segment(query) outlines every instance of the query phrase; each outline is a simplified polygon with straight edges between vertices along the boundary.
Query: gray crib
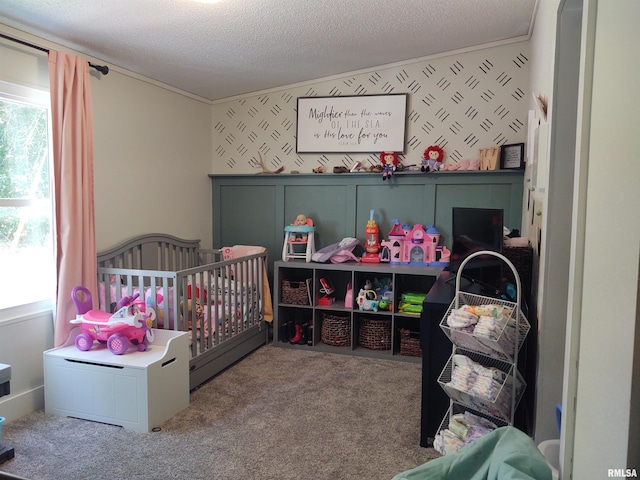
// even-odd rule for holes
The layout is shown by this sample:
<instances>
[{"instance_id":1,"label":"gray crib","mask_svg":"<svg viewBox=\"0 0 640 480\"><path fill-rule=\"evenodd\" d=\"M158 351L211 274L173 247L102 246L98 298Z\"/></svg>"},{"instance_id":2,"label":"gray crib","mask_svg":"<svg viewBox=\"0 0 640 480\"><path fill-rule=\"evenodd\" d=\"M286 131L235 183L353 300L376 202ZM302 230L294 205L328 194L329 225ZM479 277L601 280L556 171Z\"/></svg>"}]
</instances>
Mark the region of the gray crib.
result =
<instances>
[{"instance_id":1,"label":"gray crib","mask_svg":"<svg viewBox=\"0 0 640 480\"><path fill-rule=\"evenodd\" d=\"M97 255L98 269L99 305L100 310L112 311L114 306L122 296L139 293L146 303L156 310L156 328L189 332L190 343L190 390L195 388L232 364L267 342L268 335L264 320L265 295L270 295L265 273L267 251L237 258L229 258L231 249L200 249L200 240L185 240L166 234L155 233L137 236Z\"/></svg>"}]
</instances>

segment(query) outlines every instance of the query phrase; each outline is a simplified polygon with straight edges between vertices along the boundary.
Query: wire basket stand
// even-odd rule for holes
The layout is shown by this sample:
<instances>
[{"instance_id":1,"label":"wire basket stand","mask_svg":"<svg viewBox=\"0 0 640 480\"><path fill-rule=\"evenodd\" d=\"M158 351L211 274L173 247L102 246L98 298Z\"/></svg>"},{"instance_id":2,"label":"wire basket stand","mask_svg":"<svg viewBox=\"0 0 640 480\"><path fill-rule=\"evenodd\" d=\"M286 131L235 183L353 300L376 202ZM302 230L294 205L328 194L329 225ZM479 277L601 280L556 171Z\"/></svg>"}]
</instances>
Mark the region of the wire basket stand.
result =
<instances>
[{"instance_id":1,"label":"wire basket stand","mask_svg":"<svg viewBox=\"0 0 640 480\"><path fill-rule=\"evenodd\" d=\"M450 398L450 408L441 425L441 429L448 427L448 421L456 410L461 405L496 420L496 424L513 424L516 409L526 387L524 380L517 369L519 352L530 329L530 325L521 310L522 292L520 277L513 263L505 256L497 252L485 250L470 254L461 264L456 276L455 297L441 321L440 327L453 343L452 356L445 366L438 381ZM516 302L483 296L460 290L464 267L477 256L494 256L504 262L511 270L516 286ZM470 357L487 367L499 367L507 376L500 390L499 404L493 403L499 400L476 397L465 392L456 390L451 385L453 357L457 354L470 353ZM464 305L494 305L504 309L508 314L503 326L489 336L474 335L475 328L454 328L448 325L447 320L452 311L460 309ZM511 398L503 398L507 394Z\"/></svg>"}]
</instances>

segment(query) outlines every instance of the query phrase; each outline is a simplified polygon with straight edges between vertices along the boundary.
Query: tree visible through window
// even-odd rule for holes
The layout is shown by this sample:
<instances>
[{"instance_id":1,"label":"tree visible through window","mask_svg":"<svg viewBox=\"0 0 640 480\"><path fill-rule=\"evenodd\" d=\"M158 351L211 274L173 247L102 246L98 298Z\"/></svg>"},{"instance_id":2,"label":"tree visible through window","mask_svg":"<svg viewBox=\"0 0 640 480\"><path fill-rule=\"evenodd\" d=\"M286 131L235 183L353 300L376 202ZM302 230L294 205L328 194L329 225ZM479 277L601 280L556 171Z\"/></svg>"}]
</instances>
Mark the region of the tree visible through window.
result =
<instances>
[{"instance_id":1,"label":"tree visible through window","mask_svg":"<svg viewBox=\"0 0 640 480\"><path fill-rule=\"evenodd\" d=\"M0 83L0 264L2 272L0 276L0 309L42 300L52 296L54 254L53 249L48 125L49 119L49 108L40 92L34 92L26 88L9 88Z\"/></svg>"}]
</instances>

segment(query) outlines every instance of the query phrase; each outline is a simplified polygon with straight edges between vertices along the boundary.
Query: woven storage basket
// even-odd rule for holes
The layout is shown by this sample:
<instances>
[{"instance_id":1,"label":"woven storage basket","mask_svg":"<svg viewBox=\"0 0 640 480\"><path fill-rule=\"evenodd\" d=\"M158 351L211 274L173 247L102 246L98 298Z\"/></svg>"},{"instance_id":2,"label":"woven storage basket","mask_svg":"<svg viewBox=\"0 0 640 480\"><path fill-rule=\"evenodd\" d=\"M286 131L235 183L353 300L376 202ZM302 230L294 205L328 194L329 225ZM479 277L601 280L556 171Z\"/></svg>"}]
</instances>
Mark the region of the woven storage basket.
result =
<instances>
[{"instance_id":1,"label":"woven storage basket","mask_svg":"<svg viewBox=\"0 0 640 480\"><path fill-rule=\"evenodd\" d=\"M309 295L306 282L304 281L282 280L282 303L294 305L309 305Z\"/></svg>"},{"instance_id":2,"label":"woven storage basket","mask_svg":"<svg viewBox=\"0 0 640 480\"><path fill-rule=\"evenodd\" d=\"M400 329L400 355L422 357L422 350L420 347L420 332L413 332L407 329Z\"/></svg>"},{"instance_id":3,"label":"woven storage basket","mask_svg":"<svg viewBox=\"0 0 640 480\"><path fill-rule=\"evenodd\" d=\"M384 319L362 318L360 320L359 345L365 348L373 350L389 350L391 347L391 319Z\"/></svg>"},{"instance_id":4,"label":"woven storage basket","mask_svg":"<svg viewBox=\"0 0 640 480\"><path fill-rule=\"evenodd\" d=\"M321 338L322 342L328 345L339 346L351 346L351 324L349 315L323 313L322 315Z\"/></svg>"}]
</instances>

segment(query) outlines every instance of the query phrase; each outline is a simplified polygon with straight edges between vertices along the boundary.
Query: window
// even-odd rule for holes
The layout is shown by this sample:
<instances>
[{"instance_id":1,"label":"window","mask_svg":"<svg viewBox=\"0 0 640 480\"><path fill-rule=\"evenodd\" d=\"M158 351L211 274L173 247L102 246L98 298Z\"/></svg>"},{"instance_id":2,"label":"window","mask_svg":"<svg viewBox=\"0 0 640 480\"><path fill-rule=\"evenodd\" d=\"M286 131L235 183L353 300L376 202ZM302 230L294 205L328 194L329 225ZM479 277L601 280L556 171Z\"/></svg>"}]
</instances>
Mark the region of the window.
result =
<instances>
[{"instance_id":1,"label":"window","mask_svg":"<svg viewBox=\"0 0 640 480\"><path fill-rule=\"evenodd\" d=\"M0 278L0 309L23 305L53 298L55 290L53 235L50 171L49 93L0 81L0 263L2 271Z\"/></svg>"}]
</instances>

